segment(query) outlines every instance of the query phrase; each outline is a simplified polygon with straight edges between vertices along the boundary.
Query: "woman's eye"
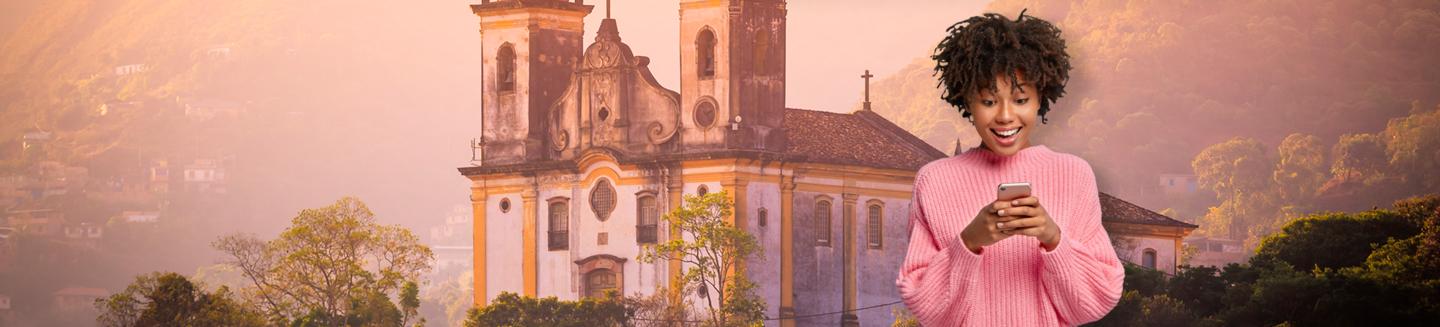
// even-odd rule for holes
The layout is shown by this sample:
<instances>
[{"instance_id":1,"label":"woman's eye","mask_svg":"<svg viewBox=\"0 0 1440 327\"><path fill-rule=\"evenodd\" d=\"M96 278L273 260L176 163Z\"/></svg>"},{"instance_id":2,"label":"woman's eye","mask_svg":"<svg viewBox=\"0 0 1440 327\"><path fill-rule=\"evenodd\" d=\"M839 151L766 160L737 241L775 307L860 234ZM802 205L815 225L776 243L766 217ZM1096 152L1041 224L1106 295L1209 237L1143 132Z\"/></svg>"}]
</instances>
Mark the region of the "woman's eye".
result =
<instances>
[{"instance_id":1,"label":"woman's eye","mask_svg":"<svg viewBox=\"0 0 1440 327\"><path fill-rule=\"evenodd\" d=\"M993 106L995 103L995 101L986 99L988 100L982 100L980 101L983 106Z\"/></svg>"},{"instance_id":2,"label":"woman's eye","mask_svg":"<svg viewBox=\"0 0 1440 327\"><path fill-rule=\"evenodd\" d=\"M1019 105L1023 105L1029 102L1029 98L1021 98L1016 100L1015 99L1015 103Z\"/></svg>"}]
</instances>

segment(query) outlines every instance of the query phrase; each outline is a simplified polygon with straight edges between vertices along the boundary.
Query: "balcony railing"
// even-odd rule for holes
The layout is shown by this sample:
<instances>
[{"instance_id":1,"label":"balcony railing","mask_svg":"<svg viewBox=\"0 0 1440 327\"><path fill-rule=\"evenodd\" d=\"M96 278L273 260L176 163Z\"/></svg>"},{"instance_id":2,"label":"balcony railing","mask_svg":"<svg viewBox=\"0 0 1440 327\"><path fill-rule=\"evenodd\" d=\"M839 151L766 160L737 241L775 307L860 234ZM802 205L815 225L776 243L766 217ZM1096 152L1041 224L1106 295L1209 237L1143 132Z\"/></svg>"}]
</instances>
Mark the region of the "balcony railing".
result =
<instances>
[{"instance_id":1,"label":"balcony railing","mask_svg":"<svg viewBox=\"0 0 1440 327\"><path fill-rule=\"evenodd\" d=\"M657 234L658 226L653 224L649 225L637 225L636 242L642 244L652 244L658 242Z\"/></svg>"},{"instance_id":2,"label":"balcony railing","mask_svg":"<svg viewBox=\"0 0 1440 327\"><path fill-rule=\"evenodd\" d=\"M568 249L568 231L548 231L548 240L549 250L564 250Z\"/></svg>"}]
</instances>

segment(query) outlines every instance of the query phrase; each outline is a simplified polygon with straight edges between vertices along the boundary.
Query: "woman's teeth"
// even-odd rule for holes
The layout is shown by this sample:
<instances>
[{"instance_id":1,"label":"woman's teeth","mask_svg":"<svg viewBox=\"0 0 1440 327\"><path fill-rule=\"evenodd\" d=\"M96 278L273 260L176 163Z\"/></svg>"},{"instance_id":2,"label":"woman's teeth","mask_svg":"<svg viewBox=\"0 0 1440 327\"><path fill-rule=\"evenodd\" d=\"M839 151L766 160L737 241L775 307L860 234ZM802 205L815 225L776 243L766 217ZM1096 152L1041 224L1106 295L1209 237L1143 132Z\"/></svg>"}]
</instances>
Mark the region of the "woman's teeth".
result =
<instances>
[{"instance_id":1,"label":"woman's teeth","mask_svg":"<svg viewBox=\"0 0 1440 327\"><path fill-rule=\"evenodd\" d=\"M1018 133L1020 129L1021 128L1013 128L1015 129L1005 130L1004 131L996 130L992 129L992 132L1001 137L1009 137L1014 135Z\"/></svg>"}]
</instances>

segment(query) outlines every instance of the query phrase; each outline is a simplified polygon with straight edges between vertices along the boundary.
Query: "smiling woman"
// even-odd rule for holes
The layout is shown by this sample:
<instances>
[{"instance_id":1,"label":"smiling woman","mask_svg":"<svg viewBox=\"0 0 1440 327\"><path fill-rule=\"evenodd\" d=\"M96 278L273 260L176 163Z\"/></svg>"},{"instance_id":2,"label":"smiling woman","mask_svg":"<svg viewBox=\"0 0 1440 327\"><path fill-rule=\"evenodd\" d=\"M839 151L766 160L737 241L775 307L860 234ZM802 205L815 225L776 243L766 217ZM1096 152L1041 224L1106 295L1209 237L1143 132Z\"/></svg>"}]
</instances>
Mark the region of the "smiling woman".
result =
<instances>
[{"instance_id":1,"label":"smiling woman","mask_svg":"<svg viewBox=\"0 0 1440 327\"><path fill-rule=\"evenodd\" d=\"M1100 207L1093 169L1082 159L1030 143L1031 132L1042 123L1050 105L1063 94L1070 66L1060 30L1046 21L1022 14L1012 21L997 13L973 17L953 25L933 56L944 90L943 98L967 117L983 141L979 148L927 164L916 173L907 253L896 282L901 297L923 326L974 325L1077 325L1097 320L1109 313L1119 299L1124 272L1100 222ZM1029 183L1033 192L1018 198L988 197L999 183Z\"/></svg>"},{"instance_id":2,"label":"smiling woman","mask_svg":"<svg viewBox=\"0 0 1440 327\"><path fill-rule=\"evenodd\" d=\"M956 24L948 29L949 35L940 43L932 57L936 62L935 71L941 74L942 98L960 111L963 117L970 118L988 148L1009 155L1028 145L1028 137L1013 137L1027 125L1032 125L1037 114L1043 124L1050 106L1063 95L1071 66L1065 43L1058 28L1046 21L1025 15L1022 11L1018 20L1010 21L1000 14L988 14L971 18ZM998 111L997 104L1015 108L1015 111ZM981 114L985 117L972 117ZM991 126L992 122L1000 126Z\"/></svg>"}]
</instances>

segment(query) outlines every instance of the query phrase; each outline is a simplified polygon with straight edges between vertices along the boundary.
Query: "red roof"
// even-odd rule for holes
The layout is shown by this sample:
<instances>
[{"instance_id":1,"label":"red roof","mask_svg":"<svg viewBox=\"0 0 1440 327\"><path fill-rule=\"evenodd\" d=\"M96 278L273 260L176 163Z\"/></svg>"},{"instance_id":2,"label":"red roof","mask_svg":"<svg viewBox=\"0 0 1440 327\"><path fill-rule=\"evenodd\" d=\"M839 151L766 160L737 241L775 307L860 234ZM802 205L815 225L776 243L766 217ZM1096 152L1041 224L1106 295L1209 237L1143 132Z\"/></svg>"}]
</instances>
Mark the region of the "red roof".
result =
<instances>
[{"instance_id":1,"label":"red roof","mask_svg":"<svg viewBox=\"0 0 1440 327\"><path fill-rule=\"evenodd\" d=\"M784 111L784 126L787 130L788 144L787 154L804 156L806 161L896 169L917 170L928 162L948 156L874 112L861 110L849 114L790 108Z\"/></svg>"},{"instance_id":2,"label":"red roof","mask_svg":"<svg viewBox=\"0 0 1440 327\"><path fill-rule=\"evenodd\" d=\"M1182 222L1118 198L1106 193L1102 192L1099 195L1102 208L1102 222L1123 223L1149 225L1181 227L1184 228L1197 228L1197 225Z\"/></svg>"}]
</instances>

